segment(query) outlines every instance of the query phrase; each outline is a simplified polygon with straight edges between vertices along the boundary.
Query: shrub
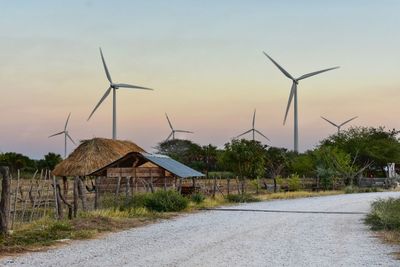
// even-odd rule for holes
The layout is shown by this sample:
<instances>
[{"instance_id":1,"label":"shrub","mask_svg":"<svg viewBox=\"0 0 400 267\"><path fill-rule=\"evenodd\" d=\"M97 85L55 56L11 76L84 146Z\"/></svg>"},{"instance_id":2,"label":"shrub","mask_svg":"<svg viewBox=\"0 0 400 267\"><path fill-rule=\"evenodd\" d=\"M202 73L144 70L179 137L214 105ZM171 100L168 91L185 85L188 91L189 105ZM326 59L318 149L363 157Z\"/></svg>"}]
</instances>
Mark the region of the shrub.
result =
<instances>
[{"instance_id":1,"label":"shrub","mask_svg":"<svg viewBox=\"0 0 400 267\"><path fill-rule=\"evenodd\" d=\"M181 211L187 207L189 200L177 192L172 190L165 191L161 190L151 194L147 195L145 199L145 207L148 209L153 211L164 212Z\"/></svg>"},{"instance_id":2,"label":"shrub","mask_svg":"<svg viewBox=\"0 0 400 267\"><path fill-rule=\"evenodd\" d=\"M371 212L366 216L365 222L370 225L373 230L391 230L400 231L400 198L397 199L393 198L387 199L380 199L374 202L371 207Z\"/></svg>"},{"instance_id":3,"label":"shrub","mask_svg":"<svg viewBox=\"0 0 400 267\"><path fill-rule=\"evenodd\" d=\"M226 198L228 201L229 202L239 203L252 202L257 202L260 200L249 194L228 194Z\"/></svg>"},{"instance_id":4,"label":"shrub","mask_svg":"<svg viewBox=\"0 0 400 267\"><path fill-rule=\"evenodd\" d=\"M290 179L289 177L288 179L288 183L289 191L299 191L301 188L301 180L299 176L297 175L291 175Z\"/></svg>"},{"instance_id":5,"label":"shrub","mask_svg":"<svg viewBox=\"0 0 400 267\"><path fill-rule=\"evenodd\" d=\"M192 194L190 198L192 202L197 203L195 204L199 204L201 203L205 200L205 196L203 194L199 193L196 193Z\"/></svg>"},{"instance_id":6,"label":"shrub","mask_svg":"<svg viewBox=\"0 0 400 267\"><path fill-rule=\"evenodd\" d=\"M356 189L352 186L346 186L344 190L345 193L347 194L351 194L356 192Z\"/></svg>"}]
</instances>

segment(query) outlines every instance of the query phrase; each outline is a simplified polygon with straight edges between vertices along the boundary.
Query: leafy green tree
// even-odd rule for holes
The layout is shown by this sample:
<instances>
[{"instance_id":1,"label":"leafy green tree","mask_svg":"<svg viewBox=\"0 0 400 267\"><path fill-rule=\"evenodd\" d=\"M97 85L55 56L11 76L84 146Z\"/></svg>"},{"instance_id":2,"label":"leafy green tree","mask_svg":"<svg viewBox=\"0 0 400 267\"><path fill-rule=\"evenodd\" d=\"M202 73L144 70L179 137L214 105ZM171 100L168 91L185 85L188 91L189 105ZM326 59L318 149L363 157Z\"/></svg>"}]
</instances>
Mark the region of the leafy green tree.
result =
<instances>
[{"instance_id":1,"label":"leafy green tree","mask_svg":"<svg viewBox=\"0 0 400 267\"><path fill-rule=\"evenodd\" d=\"M199 145L194 143L189 140L173 139L175 140L170 140L159 143L156 148L158 152L157 153L163 154L168 156L199 171L203 171L205 168L205 164L204 164L202 155L203 153L202 149Z\"/></svg>"},{"instance_id":2,"label":"leafy green tree","mask_svg":"<svg viewBox=\"0 0 400 267\"><path fill-rule=\"evenodd\" d=\"M384 169L388 163L400 163L400 143L397 136L400 132L394 129L386 131L384 127L373 128L375 127L353 127L346 131L343 131L339 134L333 135L321 142L321 147L328 146L334 146L347 153L350 154L351 158L355 160L355 164L360 170L366 166L367 166L370 173L377 175L384 175Z\"/></svg>"},{"instance_id":3,"label":"leafy green tree","mask_svg":"<svg viewBox=\"0 0 400 267\"><path fill-rule=\"evenodd\" d=\"M38 170L39 169L46 169L53 170L57 164L61 162L62 160L62 159L61 155L54 153L50 152L44 156L44 159L39 160L37 163Z\"/></svg>"},{"instance_id":4,"label":"leafy green tree","mask_svg":"<svg viewBox=\"0 0 400 267\"><path fill-rule=\"evenodd\" d=\"M277 181L276 179L278 176L289 175L288 173L292 159L293 159L294 153L289 151L284 148L270 147L265 147L265 168L267 176L274 180L274 192L277 192ZM266 188L266 184L264 181L264 185Z\"/></svg>"},{"instance_id":5,"label":"leafy green tree","mask_svg":"<svg viewBox=\"0 0 400 267\"><path fill-rule=\"evenodd\" d=\"M208 174L210 170L216 170L217 166L217 158L218 152L217 147L214 146L210 144L209 145L203 146L201 148L202 154L202 158L205 168L206 173L206 177L208 178Z\"/></svg>"},{"instance_id":6,"label":"leafy green tree","mask_svg":"<svg viewBox=\"0 0 400 267\"><path fill-rule=\"evenodd\" d=\"M0 165L7 166L9 167L11 172L15 174L17 170L26 170L30 171L31 169L35 169L35 161L26 156L19 153L11 152L8 152L0 154Z\"/></svg>"},{"instance_id":7,"label":"leafy green tree","mask_svg":"<svg viewBox=\"0 0 400 267\"><path fill-rule=\"evenodd\" d=\"M241 192L244 193L245 184L246 178L257 178L263 175L265 171L264 166L265 162L265 152L264 148L261 143L257 141L241 139L242 140L234 140L230 143L225 144L225 150L223 154L221 159L223 163L228 169L236 174L240 180L242 185L242 189Z\"/></svg>"}]
</instances>

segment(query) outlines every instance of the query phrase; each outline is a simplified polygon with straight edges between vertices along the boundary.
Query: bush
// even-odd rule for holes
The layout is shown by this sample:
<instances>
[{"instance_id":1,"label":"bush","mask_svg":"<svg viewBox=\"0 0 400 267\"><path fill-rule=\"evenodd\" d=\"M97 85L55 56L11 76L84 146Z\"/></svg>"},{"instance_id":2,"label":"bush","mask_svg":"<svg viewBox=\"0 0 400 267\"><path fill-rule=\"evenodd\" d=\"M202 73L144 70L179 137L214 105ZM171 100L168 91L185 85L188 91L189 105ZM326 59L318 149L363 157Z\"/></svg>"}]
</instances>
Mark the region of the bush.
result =
<instances>
[{"instance_id":1,"label":"bush","mask_svg":"<svg viewBox=\"0 0 400 267\"><path fill-rule=\"evenodd\" d=\"M289 191L299 191L301 188L301 180L299 176L297 175L291 175L290 179L289 177L288 180L288 185Z\"/></svg>"},{"instance_id":2,"label":"bush","mask_svg":"<svg viewBox=\"0 0 400 267\"><path fill-rule=\"evenodd\" d=\"M164 212L181 211L187 207L189 200L177 192L172 190L165 191L161 190L151 194L147 195L145 199L145 207L148 209L153 211Z\"/></svg>"},{"instance_id":3,"label":"bush","mask_svg":"<svg viewBox=\"0 0 400 267\"><path fill-rule=\"evenodd\" d=\"M195 204L199 204L201 203L205 200L205 196L203 194L199 193L196 193L192 194L190 198L192 202L197 203Z\"/></svg>"},{"instance_id":4,"label":"bush","mask_svg":"<svg viewBox=\"0 0 400 267\"><path fill-rule=\"evenodd\" d=\"M228 201L229 202L239 203L252 202L257 202L260 200L249 194L228 194L226 198Z\"/></svg>"},{"instance_id":5,"label":"bush","mask_svg":"<svg viewBox=\"0 0 400 267\"><path fill-rule=\"evenodd\" d=\"M346 186L344 190L345 194L351 194L356 192L357 191L356 188L355 188L352 186Z\"/></svg>"},{"instance_id":6,"label":"bush","mask_svg":"<svg viewBox=\"0 0 400 267\"><path fill-rule=\"evenodd\" d=\"M373 230L391 230L400 231L400 198L397 199L393 198L387 199L380 199L374 202L371 207L371 212L366 216L365 222L370 225Z\"/></svg>"}]
</instances>

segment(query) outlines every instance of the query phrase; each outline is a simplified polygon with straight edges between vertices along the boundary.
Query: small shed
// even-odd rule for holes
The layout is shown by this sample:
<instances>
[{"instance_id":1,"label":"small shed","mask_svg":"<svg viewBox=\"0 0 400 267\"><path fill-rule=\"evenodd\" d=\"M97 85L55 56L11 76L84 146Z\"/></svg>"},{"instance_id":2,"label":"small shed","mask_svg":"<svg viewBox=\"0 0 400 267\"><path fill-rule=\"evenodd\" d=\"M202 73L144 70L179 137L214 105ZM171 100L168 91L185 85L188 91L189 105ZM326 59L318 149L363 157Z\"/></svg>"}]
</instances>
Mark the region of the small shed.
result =
<instances>
[{"instance_id":1,"label":"small shed","mask_svg":"<svg viewBox=\"0 0 400 267\"><path fill-rule=\"evenodd\" d=\"M205 175L165 155L153 154L142 152L130 152L111 163L89 174L89 176L104 177L99 180L98 188L99 192L117 192L122 188L134 191L153 191L155 187L160 187L165 189L169 187L173 187L179 190L183 190L181 185L182 179L192 178L195 186L195 178L204 176Z\"/></svg>"}]
</instances>

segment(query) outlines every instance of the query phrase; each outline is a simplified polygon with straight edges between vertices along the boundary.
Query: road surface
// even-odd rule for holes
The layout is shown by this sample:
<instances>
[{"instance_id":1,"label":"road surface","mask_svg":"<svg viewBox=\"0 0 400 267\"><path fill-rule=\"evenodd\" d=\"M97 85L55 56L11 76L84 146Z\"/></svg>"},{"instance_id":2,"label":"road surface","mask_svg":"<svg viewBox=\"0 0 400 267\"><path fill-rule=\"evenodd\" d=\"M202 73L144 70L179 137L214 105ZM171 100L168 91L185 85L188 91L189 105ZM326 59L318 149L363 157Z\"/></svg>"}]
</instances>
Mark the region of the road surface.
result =
<instances>
[{"instance_id":1,"label":"road surface","mask_svg":"<svg viewBox=\"0 0 400 267\"><path fill-rule=\"evenodd\" d=\"M77 241L70 245L44 252L27 254L16 258L1 259L0 265L11 266L83 266L87 267L94 266L400 266L400 261L395 260L391 253L400 251L399 247L384 244L372 234L363 223L364 213L368 211L372 201L380 197L400 197L400 193L371 193L342 195L312 198L263 202L246 204L233 207L239 209L295 211L316 211L325 213L283 213L248 211L206 211L182 216L172 220L167 220L159 223L108 235L97 240Z\"/></svg>"}]
</instances>

